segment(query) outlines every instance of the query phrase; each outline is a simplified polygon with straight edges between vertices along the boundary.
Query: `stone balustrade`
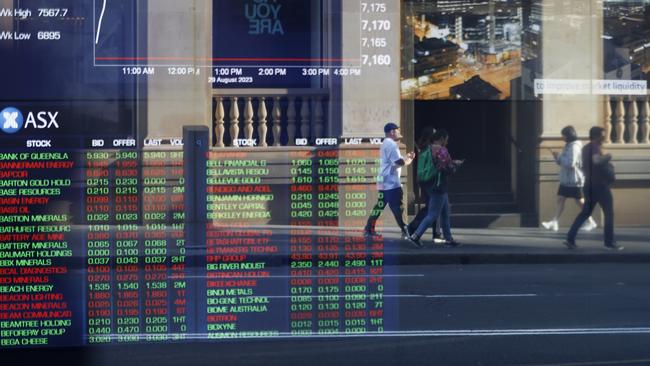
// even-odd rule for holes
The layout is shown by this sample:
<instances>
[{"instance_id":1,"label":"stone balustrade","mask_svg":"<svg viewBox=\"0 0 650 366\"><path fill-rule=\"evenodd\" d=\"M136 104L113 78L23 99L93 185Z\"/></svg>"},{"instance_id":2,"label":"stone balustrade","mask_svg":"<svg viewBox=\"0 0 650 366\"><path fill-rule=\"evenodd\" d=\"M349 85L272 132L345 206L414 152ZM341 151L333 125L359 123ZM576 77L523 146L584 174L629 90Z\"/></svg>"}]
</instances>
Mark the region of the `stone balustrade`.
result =
<instances>
[{"instance_id":1,"label":"stone balustrade","mask_svg":"<svg viewBox=\"0 0 650 366\"><path fill-rule=\"evenodd\" d=\"M297 141L299 145L310 145L316 138L327 137L323 135L327 129L326 123L327 119L326 113L329 102L329 95L327 89L213 89L213 96L214 119L213 124L213 147L223 147L256 146L262 147L275 146L295 146Z\"/></svg>"},{"instance_id":2,"label":"stone balustrade","mask_svg":"<svg viewBox=\"0 0 650 366\"><path fill-rule=\"evenodd\" d=\"M611 144L650 144L650 101L649 96L611 96L606 98L605 115L606 143Z\"/></svg>"}]
</instances>

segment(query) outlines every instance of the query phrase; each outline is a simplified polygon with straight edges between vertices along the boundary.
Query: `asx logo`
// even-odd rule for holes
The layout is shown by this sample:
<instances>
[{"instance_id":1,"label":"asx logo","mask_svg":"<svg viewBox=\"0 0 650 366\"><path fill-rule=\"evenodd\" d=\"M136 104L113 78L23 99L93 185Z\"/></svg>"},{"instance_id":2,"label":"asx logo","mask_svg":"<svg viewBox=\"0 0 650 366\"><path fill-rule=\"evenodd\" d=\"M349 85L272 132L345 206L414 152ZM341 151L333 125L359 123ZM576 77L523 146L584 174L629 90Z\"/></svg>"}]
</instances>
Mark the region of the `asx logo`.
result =
<instances>
[{"instance_id":1,"label":"asx logo","mask_svg":"<svg viewBox=\"0 0 650 366\"><path fill-rule=\"evenodd\" d=\"M54 128L58 129L59 125L57 119L59 112L42 111L36 112L30 112L27 114L27 118L24 118L22 113L17 109L13 107L7 107L0 112L0 129L7 134L14 134L23 128L44 129Z\"/></svg>"}]
</instances>

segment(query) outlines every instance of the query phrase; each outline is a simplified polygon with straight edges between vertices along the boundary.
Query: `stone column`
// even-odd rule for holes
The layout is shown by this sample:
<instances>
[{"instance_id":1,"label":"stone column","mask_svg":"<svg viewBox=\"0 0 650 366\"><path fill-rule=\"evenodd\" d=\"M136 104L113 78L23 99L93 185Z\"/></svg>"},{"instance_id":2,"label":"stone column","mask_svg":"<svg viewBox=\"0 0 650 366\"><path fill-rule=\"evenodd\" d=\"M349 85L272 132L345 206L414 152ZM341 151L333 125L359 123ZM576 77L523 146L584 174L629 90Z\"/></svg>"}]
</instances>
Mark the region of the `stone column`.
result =
<instances>
[{"instance_id":1,"label":"stone column","mask_svg":"<svg viewBox=\"0 0 650 366\"><path fill-rule=\"evenodd\" d=\"M624 144L625 130L625 123L626 113L624 104L623 97L618 97L616 104L615 114L616 120L615 128L616 134L616 140L613 142L619 144Z\"/></svg>"},{"instance_id":2,"label":"stone column","mask_svg":"<svg viewBox=\"0 0 650 366\"><path fill-rule=\"evenodd\" d=\"M229 130L231 139L230 146L238 147L238 142L240 131L239 123L240 113L238 103L238 97L231 97L231 103L229 115L230 119L230 128Z\"/></svg>"},{"instance_id":3,"label":"stone column","mask_svg":"<svg viewBox=\"0 0 650 366\"><path fill-rule=\"evenodd\" d=\"M160 57L179 58L183 60L164 62L164 64L174 63L191 66L209 65L212 57L212 0L190 0L186 1L170 0L155 0L155 6L149 6L146 17L148 30L147 48L149 57ZM147 118L146 125L147 137L182 137L182 126L191 124L210 126L212 122L212 106L211 85L206 82L210 68L202 68L200 77L187 77L169 76L164 67L156 69L156 75L148 79Z\"/></svg>"},{"instance_id":4,"label":"stone column","mask_svg":"<svg viewBox=\"0 0 650 366\"><path fill-rule=\"evenodd\" d=\"M585 8L590 2L582 1L542 0L544 13L542 26L543 38L542 48L543 60L543 77L547 79L575 79L586 80L603 79L603 41L601 37L604 20L602 10L595 2ZM593 126L603 126L605 107L605 97L588 95L543 95L543 138L559 138L561 129L570 124L574 126L581 138L587 137L588 129Z\"/></svg>"},{"instance_id":5,"label":"stone column","mask_svg":"<svg viewBox=\"0 0 650 366\"><path fill-rule=\"evenodd\" d=\"M650 143L650 105L647 97L641 99L642 106L641 111L641 143L646 144Z\"/></svg>"},{"instance_id":6,"label":"stone column","mask_svg":"<svg viewBox=\"0 0 650 366\"><path fill-rule=\"evenodd\" d=\"M248 140L252 139L254 133L253 120L254 114L252 102L252 97L245 97L244 114L244 137Z\"/></svg>"},{"instance_id":7,"label":"stone column","mask_svg":"<svg viewBox=\"0 0 650 366\"><path fill-rule=\"evenodd\" d=\"M265 97L260 97L258 107L258 126L259 146L264 147L268 147L267 140L267 135L268 131L267 120L268 112L266 106Z\"/></svg>"},{"instance_id":8,"label":"stone column","mask_svg":"<svg viewBox=\"0 0 650 366\"><path fill-rule=\"evenodd\" d=\"M388 47L381 50L382 54L390 55L391 61L391 66L362 66L362 76L347 76L342 78L341 102L342 106L342 137L383 137L383 125L390 121L400 123L400 42L400 0L386 0L387 12L370 16L362 14L370 19L379 19L390 20L391 30L386 32L381 32L380 36L386 38ZM360 54L359 50L361 37L359 23L360 15L360 3L355 1L342 1L342 49L343 57L358 58ZM360 63L359 62L344 62L351 65Z\"/></svg>"},{"instance_id":9,"label":"stone column","mask_svg":"<svg viewBox=\"0 0 650 366\"><path fill-rule=\"evenodd\" d=\"M287 110L287 123L288 145L291 146L295 146L296 126L296 114L295 97L291 96L287 99L289 100Z\"/></svg>"},{"instance_id":10,"label":"stone column","mask_svg":"<svg viewBox=\"0 0 650 366\"><path fill-rule=\"evenodd\" d=\"M341 78L341 94L339 99L341 106L341 134L343 138L359 138L384 137L383 126L388 122L394 122L402 126L403 135L411 126L412 121L401 120L400 70L401 50L401 0L385 0L386 12L372 14L360 13L360 2L343 0L342 5L342 52L344 58L357 59L362 54L380 54L390 56L390 65L361 65L361 76L346 76ZM360 49L360 37L372 37L369 32L361 35L359 21L361 17L371 22L375 20L388 20L390 24L390 31L376 32L376 37L386 38L387 47L379 49ZM376 202L377 194L374 174L375 159L378 155L379 145L355 146L348 149L357 149L368 162L368 178L365 184L368 193L366 201L369 211ZM391 214L383 213L379 224L388 227L396 227ZM402 181L405 192L404 198L406 202L409 196L408 189L409 185L405 176L408 169L403 169ZM342 215L339 219L341 226L353 225L354 219L349 220ZM360 65L362 60L345 62L350 65ZM344 207L344 201L340 200L340 207Z\"/></svg>"},{"instance_id":11,"label":"stone column","mask_svg":"<svg viewBox=\"0 0 650 366\"><path fill-rule=\"evenodd\" d=\"M225 147L224 141L224 137L225 129L224 122L225 112L223 104L223 97L217 97L216 100L214 127L215 131L215 136L216 142L215 140L214 146L221 147Z\"/></svg>"},{"instance_id":12,"label":"stone column","mask_svg":"<svg viewBox=\"0 0 650 366\"><path fill-rule=\"evenodd\" d=\"M587 80L603 79L603 41L601 37L604 19L602 5L595 1L540 0L543 11L542 22L542 41L543 75L544 79ZM564 126L573 125L576 129L580 138L584 141L588 138L588 131L593 126L604 127L607 110L605 96L584 95L544 95L542 103L543 116L542 141L538 151L539 167L538 213L540 221L548 220L554 214L558 181L558 168L553 160L549 150L559 151L564 145L560 132ZM565 228L577 214L577 206L567 205L560 226Z\"/></svg>"},{"instance_id":13,"label":"stone column","mask_svg":"<svg viewBox=\"0 0 650 366\"><path fill-rule=\"evenodd\" d=\"M274 146L281 146L281 121L282 116L281 105L281 99L279 96L275 96L273 104L272 113L273 123L272 130L274 141Z\"/></svg>"},{"instance_id":14,"label":"stone column","mask_svg":"<svg viewBox=\"0 0 650 366\"><path fill-rule=\"evenodd\" d=\"M630 102L628 108L628 122L627 127L628 135L628 139L626 142L630 144L638 144L638 138L637 138L639 127L638 123L639 117L639 110L637 106L637 101L635 97L630 97Z\"/></svg>"}]
</instances>

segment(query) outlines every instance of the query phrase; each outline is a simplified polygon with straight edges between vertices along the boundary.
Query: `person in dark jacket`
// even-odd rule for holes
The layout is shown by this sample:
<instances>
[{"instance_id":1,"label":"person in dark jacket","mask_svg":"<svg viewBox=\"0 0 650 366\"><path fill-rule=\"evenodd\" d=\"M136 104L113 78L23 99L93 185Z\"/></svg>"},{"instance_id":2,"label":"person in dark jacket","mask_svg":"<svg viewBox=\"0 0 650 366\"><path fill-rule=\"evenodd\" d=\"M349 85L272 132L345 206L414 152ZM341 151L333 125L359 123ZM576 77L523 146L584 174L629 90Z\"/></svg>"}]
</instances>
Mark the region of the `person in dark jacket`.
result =
<instances>
[{"instance_id":1,"label":"person in dark jacket","mask_svg":"<svg viewBox=\"0 0 650 366\"><path fill-rule=\"evenodd\" d=\"M582 164L585 176L584 195L586 200L582 210L573 223L567 235L567 240L563 243L570 249L576 249L575 239L579 229L591 215L596 204L600 205L603 211L605 217L604 234L604 240L605 248L615 250L623 250L622 246L616 244L614 237L614 221L613 198L610 186L613 182L611 163L610 162L612 158L610 154L603 154L602 146L605 136L605 132L603 128L599 127L592 127L589 132L590 142L582 148Z\"/></svg>"},{"instance_id":2,"label":"person in dark jacket","mask_svg":"<svg viewBox=\"0 0 650 366\"><path fill-rule=\"evenodd\" d=\"M426 205L418 211L412 222L408 224L409 232L413 233L417 229L419 225L426 216L429 208L429 195L425 186L424 188L421 182L417 182L420 189L421 199ZM426 149L430 149L433 143L433 139L436 129L432 127L426 127L417 142L417 152L416 159L421 156L422 152ZM433 237L434 243L438 241L444 241L437 227L437 218L435 218L431 225L433 232ZM415 175L417 176L417 171Z\"/></svg>"},{"instance_id":3,"label":"person in dark jacket","mask_svg":"<svg viewBox=\"0 0 650 366\"><path fill-rule=\"evenodd\" d=\"M450 217L450 210L448 196L448 176L453 173L462 165L462 161L452 159L446 147L449 140L449 135L446 130L440 129L433 135L434 142L431 147L432 151L433 163L438 173L437 177L423 186L429 195L429 208L426 216L422 221L416 230L409 238L411 242L420 247L422 246L420 239L423 234L435 219L439 217L444 238L447 245L457 246L461 243L453 239L451 232Z\"/></svg>"}]
</instances>

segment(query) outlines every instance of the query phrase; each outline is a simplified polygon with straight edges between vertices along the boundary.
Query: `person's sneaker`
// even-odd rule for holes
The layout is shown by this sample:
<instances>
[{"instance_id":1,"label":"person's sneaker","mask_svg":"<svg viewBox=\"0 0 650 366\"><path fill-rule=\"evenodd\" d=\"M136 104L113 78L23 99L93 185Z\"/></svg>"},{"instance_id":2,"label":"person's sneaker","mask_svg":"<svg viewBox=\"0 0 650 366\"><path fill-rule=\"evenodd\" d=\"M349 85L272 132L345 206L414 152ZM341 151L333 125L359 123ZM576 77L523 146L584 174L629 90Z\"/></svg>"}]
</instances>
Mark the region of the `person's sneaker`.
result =
<instances>
[{"instance_id":1,"label":"person's sneaker","mask_svg":"<svg viewBox=\"0 0 650 366\"><path fill-rule=\"evenodd\" d=\"M542 222L542 225L545 229L550 230L557 232L559 230L558 223L556 220L552 220L547 222Z\"/></svg>"},{"instance_id":2,"label":"person's sneaker","mask_svg":"<svg viewBox=\"0 0 650 366\"><path fill-rule=\"evenodd\" d=\"M606 244L604 247L609 250L619 251L624 249L624 247L615 243L611 244Z\"/></svg>"},{"instance_id":3,"label":"person's sneaker","mask_svg":"<svg viewBox=\"0 0 650 366\"><path fill-rule=\"evenodd\" d=\"M446 241L439 232L434 232L433 237L433 242L434 244L439 243L445 243Z\"/></svg>"},{"instance_id":4,"label":"person's sneaker","mask_svg":"<svg viewBox=\"0 0 650 366\"><path fill-rule=\"evenodd\" d=\"M463 244L461 242L454 240L456 239L453 239L449 240L445 240L444 243L445 245L453 247L459 247Z\"/></svg>"},{"instance_id":5,"label":"person's sneaker","mask_svg":"<svg viewBox=\"0 0 650 366\"><path fill-rule=\"evenodd\" d=\"M423 246L423 245L419 239L415 235L411 235L409 236L408 237L408 241L412 243L412 244L418 248L422 248Z\"/></svg>"},{"instance_id":6,"label":"person's sneaker","mask_svg":"<svg viewBox=\"0 0 650 366\"><path fill-rule=\"evenodd\" d=\"M588 232L594 230L596 227L597 229L597 224L595 221L591 220L592 221L587 221L581 228L582 231Z\"/></svg>"},{"instance_id":7,"label":"person's sneaker","mask_svg":"<svg viewBox=\"0 0 650 366\"><path fill-rule=\"evenodd\" d=\"M373 230L364 230L364 237L369 238L381 238L382 236L381 234Z\"/></svg>"},{"instance_id":8,"label":"person's sneaker","mask_svg":"<svg viewBox=\"0 0 650 366\"><path fill-rule=\"evenodd\" d=\"M406 226L408 230L409 233L414 233L417 229L417 227L410 226L412 225L410 224Z\"/></svg>"},{"instance_id":9,"label":"person's sneaker","mask_svg":"<svg viewBox=\"0 0 650 366\"><path fill-rule=\"evenodd\" d=\"M563 243L567 248L572 250L577 248L577 244L576 246L575 241L565 240Z\"/></svg>"},{"instance_id":10,"label":"person's sneaker","mask_svg":"<svg viewBox=\"0 0 650 366\"><path fill-rule=\"evenodd\" d=\"M402 238L405 240L409 240L409 239L411 236L411 232L408 226L404 226L402 229Z\"/></svg>"}]
</instances>

